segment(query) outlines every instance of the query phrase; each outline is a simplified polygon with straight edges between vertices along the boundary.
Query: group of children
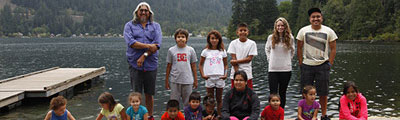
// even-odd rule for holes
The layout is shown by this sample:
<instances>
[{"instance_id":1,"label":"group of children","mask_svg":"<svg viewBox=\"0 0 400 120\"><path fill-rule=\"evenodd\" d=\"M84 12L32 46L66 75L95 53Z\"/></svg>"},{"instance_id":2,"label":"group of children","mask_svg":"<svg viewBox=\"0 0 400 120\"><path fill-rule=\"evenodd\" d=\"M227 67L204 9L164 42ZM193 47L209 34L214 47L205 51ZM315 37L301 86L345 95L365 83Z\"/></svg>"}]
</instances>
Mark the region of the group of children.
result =
<instances>
[{"instance_id":1,"label":"group of children","mask_svg":"<svg viewBox=\"0 0 400 120\"><path fill-rule=\"evenodd\" d=\"M192 92L189 97L189 101L188 105L184 107L184 114L180 112L178 100L172 99L168 101L166 108L166 112L162 115L161 120L218 120L220 117L215 108L216 103L214 98L210 94L203 98L203 102L204 108L200 105L201 97L198 92ZM121 104L116 102L111 94L106 91L99 96L98 101L99 104L102 108L96 119L96 120L100 120L104 117L108 120L147 120L148 114L147 108L141 105L141 93L133 92L128 96L130 106L125 110ZM366 99L359 91L354 82L350 81L344 84L343 93L340 99L340 110L339 119L344 120L368 120L368 115ZM316 87L309 85L302 90L302 95L303 99L298 102L298 120L316 120L317 118L318 111L320 107L319 103L315 101L316 97ZM66 108L67 101L63 96L53 97L50 103L50 110L46 115L45 120L76 120ZM280 105L280 97L276 94L270 94L268 99L269 105L265 107L261 114L260 120L284 120L284 109Z\"/></svg>"},{"instance_id":2,"label":"group of children","mask_svg":"<svg viewBox=\"0 0 400 120\"><path fill-rule=\"evenodd\" d=\"M223 90L227 76L228 63L227 58L227 53L224 48L221 34L215 30L211 31L207 36L207 47L202 51L199 65L201 77L206 80L205 84L207 91L207 96L203 99L204 109L200 104L201 98L200 94L196 92L192 92L192 88L197 88L197 78L196 65L197 59L195 51L192 47L186 45L188 40L189 34L187 30L182 29L178 29L175 34L176 45L169 48L167 56L167 66L165 84L166 89L171 89L171 97L167 104L166 112L162 115L161 120L215 120L221 118L222 96ZM227 51L233 59L229 63L233 66L231 71L232 89L234 85L233 73L236 71L244 71L247 75L247 84L248 88L252 88L252 72L251 63L253 56L257 55L257 48L255 42L247 38L249 31L246 24L239 24L236 32L239 38L231 42ZM141 94L134 92L129 95L129 104L131 105L126 111L122 105L116 102L110 93L106 92L99 96L98 102L102 108L96 120L101 120L104 116L108 119L137 120L147 120L148 112L145 106L140 105L141 99ZM367 112L366 99L361 94L353 82L347 82L344 88L343 95L340 100L340 119L357 119L362 118L367 119L368 115ZM312 86L305 86L302 92L303 99L298 102L298 119L303 120L315 120L320 106L318 102L315 101L316 97L316 89ZM284 108L280 107L281 102L279 94L270 94L269 99L269 105L261 112L261 120L280 120L284 119ZM59 118L74 120L74 118L66 108L66 100L62 97L56 97L51 101L50 110L46 116L45 120L51 120ZM179 99L184 103L184 115L179 111Z\"/></svg>"}]
</instances>

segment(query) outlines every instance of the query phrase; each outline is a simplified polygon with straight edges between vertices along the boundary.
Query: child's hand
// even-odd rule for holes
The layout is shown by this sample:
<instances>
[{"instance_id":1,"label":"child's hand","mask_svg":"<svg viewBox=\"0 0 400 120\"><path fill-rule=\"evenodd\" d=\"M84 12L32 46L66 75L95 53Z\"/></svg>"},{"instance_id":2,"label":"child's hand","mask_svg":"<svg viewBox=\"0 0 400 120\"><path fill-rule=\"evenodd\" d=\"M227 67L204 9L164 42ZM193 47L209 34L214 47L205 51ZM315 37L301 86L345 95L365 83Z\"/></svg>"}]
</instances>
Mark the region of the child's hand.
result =
<instances>
[{"instance_id":1,"label":"child's hand","mask_svg":"<svg viewBox=\"0 0 400 120\"><path fill-rule=\"evenodd\" d=\"M317 120L317 118L315 117L313 117L312 120Z\"/></svg>"},{"instance_id":2,"label":"child's hand","mask_svg":"<svg viewBox=\"0 0 400 120\"><path fill-rule=\"evenodd\" d=\"M194 81L193 86L194 89L197 89L198 82L196 81Z\"/></svg>"},{"instance_id":3,"label":"child's hand","mask_svg":"<svg viewBox=\"0 0 400 120\"><path fill-rule=\"evenodd\" d=\"M170 90L170 87L168 83L166 81L165 88L168 90Z\"/></svg>"},{"instance_id":4,"label":"child's hand","mask_svg":"<svg viewBox=\"0 0 400 120\"><path fill-rule=\"evenodd\" d=\"M231 65L237 65L237 60L232 60L230 61Z\"/></svg>"},{"instance_id":5,"label":"child's hand","mask_svg":"<svg viewBox=\"0 0 400 120\"><path fill-rule=\"evenodd\" d=\"M218 77L223 80L227 78L227 76L225 75L223 76Z\"/></svg>"},{"instance_id":6,"label":"child's hand","mask_svg":"<svg viewBox=\"0 0 400 120\"><path fill-rule=\"evenodd\" d=\"M203 79L208 80L210 78L207 76L201 76Z\"/></svg>"}]
</instances>

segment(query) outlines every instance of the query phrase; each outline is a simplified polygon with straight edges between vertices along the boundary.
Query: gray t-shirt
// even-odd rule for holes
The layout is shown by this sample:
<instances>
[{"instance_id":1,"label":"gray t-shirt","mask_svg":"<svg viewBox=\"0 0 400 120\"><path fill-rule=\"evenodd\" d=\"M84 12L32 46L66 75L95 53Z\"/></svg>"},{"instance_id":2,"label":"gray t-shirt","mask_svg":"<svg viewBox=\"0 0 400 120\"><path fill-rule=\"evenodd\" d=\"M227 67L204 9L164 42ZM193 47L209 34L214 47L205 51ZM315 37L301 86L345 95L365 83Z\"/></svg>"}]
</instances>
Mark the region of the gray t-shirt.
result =
<instances>
[{"instance_id":1,"label":"gray t-shirt","mask_svg":"<svg viewBox=\"0 0 400 120\"><path fill-rule=\"evenodd\" d=\"M192 47L188 46L184 47L185 48L180 48L176 45L170 48L169 48L167 56L167 63L171 63L172 65L172 67L170 73L170 82L174 83L185 84L193 84L194 81L191 66L190 64L193 63L197 62L197 57L195 51Z\"/></svg>"}]
</instances>

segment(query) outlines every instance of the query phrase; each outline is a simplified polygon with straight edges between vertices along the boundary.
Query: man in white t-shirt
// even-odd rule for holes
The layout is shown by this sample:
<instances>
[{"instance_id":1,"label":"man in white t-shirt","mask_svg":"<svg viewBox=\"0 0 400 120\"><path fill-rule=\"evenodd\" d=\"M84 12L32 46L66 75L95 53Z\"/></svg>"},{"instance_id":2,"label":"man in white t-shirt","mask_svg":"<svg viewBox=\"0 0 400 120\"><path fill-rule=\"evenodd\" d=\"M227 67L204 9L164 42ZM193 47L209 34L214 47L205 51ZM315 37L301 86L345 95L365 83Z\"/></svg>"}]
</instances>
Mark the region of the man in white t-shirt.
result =
<instances>
[{"instance_id":1,"label":"man in white t-shirt","mask_svg":"<svg viewBox=\"0 0 400 120\"><path fill-rule=\"evenodd\" d=\"M298 40L297 45L297 53L301 70L301 90L306 85L315 85L317 89L317 94L319 97L319 101L321 105L321 109L322 113L321 120L329 120L330 118L326 115L327 109L327 100L329 84L329 72L333 64L336 53L336 41L338 37L332 29L326 26L322 25L323 17L320 8L311 8L308 12L309 16L309 20L311 24L300 29L297 35L296 39Z\"/></svg>"},{"instance_id":2,"label":"man in white t-shirt","mask_svg":"<svg viewBox=\"0 0 400 120\"><path fill-rule=\"evenodd\" d=\"M240 70L245 71L248 77L247 83L248 87L252 89L253 88L252 81L253 76L252 75L252 65L251 65L253 57L257 55L257 48L256 43L252 40L248 39L247 37L249 34L249 32L247 24L243 23L242 23L238 25L237 30L236 32L239 37L239 38L232 41L229 45L228 50L227 52L231 55L232 59L230 62L232 66L231 71L230 80L231 78L231 88L234 88L234 84L233 80L234 76L233 76L235 72Z\"/></svg>"}]
</instances>

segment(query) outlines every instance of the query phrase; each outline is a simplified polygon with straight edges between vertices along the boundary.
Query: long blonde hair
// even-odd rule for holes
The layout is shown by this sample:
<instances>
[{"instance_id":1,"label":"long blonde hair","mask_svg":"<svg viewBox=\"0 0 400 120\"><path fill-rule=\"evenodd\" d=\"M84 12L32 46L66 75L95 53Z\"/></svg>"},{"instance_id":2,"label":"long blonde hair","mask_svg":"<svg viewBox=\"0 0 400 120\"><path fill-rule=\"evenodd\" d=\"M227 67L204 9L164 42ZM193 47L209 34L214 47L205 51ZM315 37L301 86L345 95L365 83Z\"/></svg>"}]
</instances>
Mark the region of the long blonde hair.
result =
<instances>
[{"instance_id":1,"label":"long blonde hair","mask_svg":"<svg viewBox=\"0 0 400 120\"><path fill-rule=\"evenodd\" d=\"M285 28L284 33L284 38L282 42L285 44L286 48L291 49L289 50L293 50L292 45L293 40L292 42L291 30L289 24L285 18L281 17L280 17L275 21L274 26L274 28L272 38L272 47L274 50L276 43L277 45L280 41L281 42L279 37L279 33L277 29L277 22L281 21L284 25Z\"/></svg>"}]
</instances>

